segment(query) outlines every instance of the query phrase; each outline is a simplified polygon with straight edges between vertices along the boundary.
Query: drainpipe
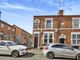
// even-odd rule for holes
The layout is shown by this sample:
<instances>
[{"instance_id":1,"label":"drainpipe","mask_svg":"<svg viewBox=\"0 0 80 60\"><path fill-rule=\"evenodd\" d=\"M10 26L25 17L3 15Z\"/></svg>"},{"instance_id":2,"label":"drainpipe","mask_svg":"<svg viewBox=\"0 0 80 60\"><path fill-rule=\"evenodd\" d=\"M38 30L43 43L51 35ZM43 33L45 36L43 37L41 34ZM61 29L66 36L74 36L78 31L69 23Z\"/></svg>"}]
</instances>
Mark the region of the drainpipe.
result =
<instances>
[{"instance_id":1,"label":"drainpipe","mask_svg":"<svg viewBox=\"0 0 80 60\"><path fill-rule=\"evenodd\" d=\"M1 14L2 12L0 10L0 21L1 19Z\"/></svg>"}]
</instances>

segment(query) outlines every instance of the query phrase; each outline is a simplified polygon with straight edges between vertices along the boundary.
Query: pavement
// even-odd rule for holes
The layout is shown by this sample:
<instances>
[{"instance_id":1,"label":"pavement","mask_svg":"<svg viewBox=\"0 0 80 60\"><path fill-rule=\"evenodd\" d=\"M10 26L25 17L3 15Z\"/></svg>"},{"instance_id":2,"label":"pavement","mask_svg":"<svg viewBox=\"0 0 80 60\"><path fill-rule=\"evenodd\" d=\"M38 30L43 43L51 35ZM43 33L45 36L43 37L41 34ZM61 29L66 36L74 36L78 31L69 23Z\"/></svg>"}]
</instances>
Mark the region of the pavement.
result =
<instances>
[{"instance_id":1,"label":"pavement","mask_svg":"<svg viewBox=\"0 0 80 60\"><path fill-rule=\"evenodd\" d=\"M70 59L65 59L59 58L51 59L47 59L44 55L43 57L42 50L38 49L31 49L27 51L29 52L26 54L26 55L14 58L10 56L6 55L0 55L0 60L72 60Z\"/></svg>"}]
</instances>

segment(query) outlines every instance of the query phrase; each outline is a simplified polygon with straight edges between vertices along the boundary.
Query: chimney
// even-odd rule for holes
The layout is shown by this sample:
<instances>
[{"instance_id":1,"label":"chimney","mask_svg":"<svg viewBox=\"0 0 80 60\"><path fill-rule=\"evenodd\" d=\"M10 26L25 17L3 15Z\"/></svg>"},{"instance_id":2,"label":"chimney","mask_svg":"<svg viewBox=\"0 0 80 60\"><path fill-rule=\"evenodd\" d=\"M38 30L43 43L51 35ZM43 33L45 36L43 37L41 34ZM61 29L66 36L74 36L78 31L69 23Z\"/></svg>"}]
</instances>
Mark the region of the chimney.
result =
<instances>
[{"instance_id":1,"label":"chimney","mask_svg":"<svg viewBox=\"0 0 80 60\"><path fill-rule=\"evenodd\" d=\"M63 15L64 11L63 10L59 10L58 15Z\"/></svg>"},{"instance_id":2,"label":"chimney","mask_svg":"<svg viewBox=\"0 0 80 60\"><path fill-rule=\"evenodd\" d=\"M1 19L1 10L0 12L0 21Z\"/></svg>"}]
</instances>

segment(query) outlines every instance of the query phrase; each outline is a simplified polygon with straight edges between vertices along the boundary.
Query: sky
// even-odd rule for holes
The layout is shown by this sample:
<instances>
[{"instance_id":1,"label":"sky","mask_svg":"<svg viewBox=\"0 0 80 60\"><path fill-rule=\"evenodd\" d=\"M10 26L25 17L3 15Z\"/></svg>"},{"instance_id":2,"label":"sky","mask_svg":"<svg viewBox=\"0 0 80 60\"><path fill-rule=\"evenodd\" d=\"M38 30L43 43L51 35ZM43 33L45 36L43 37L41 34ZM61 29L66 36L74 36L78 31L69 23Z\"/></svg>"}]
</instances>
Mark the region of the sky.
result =
<instances>
[{"instance_id":1,"label":"sky","mask_svg":"<svg viewBox=\"0 0 80 60\"><path fill-rule=\"evenodd\" d=\"M39 15L37 16L42 15L57 15L59 6L59 0L0 0L0 11L2 12L1 19L6 22L12 25L14 24L27 31L30 33L32 33L33 29L33 20L34 20L33 16L35 16ZM67 15L80 15L80 0L61 0L60 8L64 10L64 14Z\"/></svg>"}]
</instances>

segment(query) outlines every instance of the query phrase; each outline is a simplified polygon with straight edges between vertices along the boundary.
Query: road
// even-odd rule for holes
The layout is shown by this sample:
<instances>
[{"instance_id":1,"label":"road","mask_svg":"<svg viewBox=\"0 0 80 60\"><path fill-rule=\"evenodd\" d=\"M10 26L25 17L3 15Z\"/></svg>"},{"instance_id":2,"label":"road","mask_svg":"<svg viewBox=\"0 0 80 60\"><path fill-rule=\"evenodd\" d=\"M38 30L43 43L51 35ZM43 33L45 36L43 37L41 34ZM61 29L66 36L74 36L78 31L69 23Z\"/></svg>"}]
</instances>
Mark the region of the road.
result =
<instances>
[{"instance_id":1,"label":"road","mask_svg":"<svg viewBox=\"0 0 80 60\"><path fill-rule=\"evenodd\" d=\"M29 56L25 55L27 56L23 56L15 58L14 58L10 56L0 56L0 60L72 60L70 59L56 59L58 58L54 59L48 59L43 56L35 56L37 55L33 56Z\"/></svg>"},{"instance_id":2,"label":"road","mask_svg":"<svg viewBox=\"0 0 80 60\"><path fill-rule=\"evenodd\" d=\"M15 58L12 57L7 55L0 55L0 60L72 60L70 59L64 59L58 58L52 59L48 59L42 55L42 54L41 50L29 50L27 54L24 56L22 56Z\"/></svg>"}]
</instances>

